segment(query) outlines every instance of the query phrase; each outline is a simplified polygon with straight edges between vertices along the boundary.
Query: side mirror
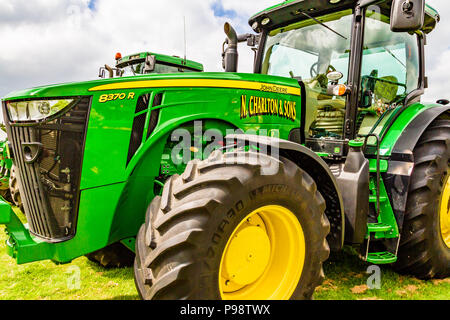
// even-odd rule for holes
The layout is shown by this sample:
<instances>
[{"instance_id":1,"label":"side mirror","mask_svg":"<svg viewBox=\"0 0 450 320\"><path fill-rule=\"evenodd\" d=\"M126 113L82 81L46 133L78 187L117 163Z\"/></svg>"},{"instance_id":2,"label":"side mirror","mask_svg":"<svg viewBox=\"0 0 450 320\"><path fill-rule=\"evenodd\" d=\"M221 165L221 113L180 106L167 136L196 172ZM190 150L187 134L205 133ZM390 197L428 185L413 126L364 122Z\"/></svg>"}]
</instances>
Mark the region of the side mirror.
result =
<instances>
[{"instance_id":1,"label":"side mirror","mask_svg":"<svg viewBox=\"0 0 450 320\"><path fill-rule=\"evenodd\" d=\"M151 55L150 55L146 57L145 62L144 73L150 73L155 70L156 63L156 59L155 56Z\"/></svg>"},{"instance_id":2,"label":"side mirror","mask_svg":"<svg viewBox=\"0 0 450 320\"><path fill-rule=\"evenodd\" d=\"M425 0L393 0L392 4L391 13L391 30L394 32L411 32L416 31L422 28L424 24L425 12Z\"/></svg>"}]
</instances>

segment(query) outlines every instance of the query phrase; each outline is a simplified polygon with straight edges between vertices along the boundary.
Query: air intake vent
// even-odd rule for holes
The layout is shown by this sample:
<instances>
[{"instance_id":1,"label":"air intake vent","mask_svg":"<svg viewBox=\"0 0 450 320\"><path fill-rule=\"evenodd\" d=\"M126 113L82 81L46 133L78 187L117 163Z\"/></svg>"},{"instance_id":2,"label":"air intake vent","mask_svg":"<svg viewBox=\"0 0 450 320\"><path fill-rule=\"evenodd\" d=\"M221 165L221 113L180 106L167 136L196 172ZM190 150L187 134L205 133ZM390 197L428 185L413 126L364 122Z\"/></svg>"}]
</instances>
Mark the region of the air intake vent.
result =
<instances>
[{"instance_id":1,"label":"air intake vent","mask_svg":"<svg viewBox=\"0 0 450 320\"><path fill-rule=\"evenodd\" d=\"M147 94L143 95L139 98L137 103L136 108L135 114L137 114L148 109L149 104L150 94Z\"/></svg>"},{"instance_id":2,"label":"air intake vent","mask_svg":"<svg viewBox=\"0 0 450 320\"><path fill-rule=\"evenodd\" d=\"M163 95L163 93L156 94L152 105L152 108L150 116L149 124L147 132L147 140L154 131L158 123L159 119L160 109L154 109L155 107L160 106L162 102Z\"/></svg>"},{"instance_id":3,"label":"air intake vent","mask_svg":"<svg viewBox=\"0 0 450 320\"><path fill-rule=\"evenodd\" d=\"M127 166L132 158L140 147L142 143L146 120L147 116L146 112L136 116L133 123L128 154L127 161ZM136 108L136 113L138 113L148 109L150 94L146 94L139 97Z\"/></svg>"}]
</instances>

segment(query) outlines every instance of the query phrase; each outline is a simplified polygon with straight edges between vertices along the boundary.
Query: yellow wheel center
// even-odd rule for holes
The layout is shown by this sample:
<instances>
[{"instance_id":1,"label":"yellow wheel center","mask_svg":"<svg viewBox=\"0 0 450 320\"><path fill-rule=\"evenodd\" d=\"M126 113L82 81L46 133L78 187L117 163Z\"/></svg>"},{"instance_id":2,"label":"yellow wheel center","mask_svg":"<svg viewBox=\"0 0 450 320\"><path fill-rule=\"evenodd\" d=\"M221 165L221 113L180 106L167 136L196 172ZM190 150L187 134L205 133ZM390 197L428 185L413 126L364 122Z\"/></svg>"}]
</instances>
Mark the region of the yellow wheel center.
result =
<instances>
[{"instance_id":1,"label":"yellow wheel center","mask_svg":"<svg viewBox=\"0 0 450 320\"><path fill-rule=\"evenodd\" d=\"M288 209L281 206L272 205L259 208L246 217L236 228L229 239L222 256L219 273L219 287L222 299L227 300L282 300L289 299L298 285L303 268L306 252L306 245L303 230L297 217Z\"/></svg>"},{"instance_id":2,"label":"yellow wheel center","mask_svg":"<svg viewBox=\"0 0 450 320\"><path fill-rule=\"evenodd\" d=\"M261 276L268 264L270 257L270 241L267 234L262 228L254 226L250 226L244 228L235 235L231 240L224 263L224 276L232 282L240 286L244 286L254 282Z\"/></svg>"},{"instance_id":3,"label":"yellow wheel center","mask_svg":"<svg viewBox=\"0 0 450 320\"><path fill-rule=\"evenodd\" d=\"M440 218L441 234L444 242L449 249L450 247L450 175L448 175L444 186L440 203Z\"/></svg>"}]
</instances>

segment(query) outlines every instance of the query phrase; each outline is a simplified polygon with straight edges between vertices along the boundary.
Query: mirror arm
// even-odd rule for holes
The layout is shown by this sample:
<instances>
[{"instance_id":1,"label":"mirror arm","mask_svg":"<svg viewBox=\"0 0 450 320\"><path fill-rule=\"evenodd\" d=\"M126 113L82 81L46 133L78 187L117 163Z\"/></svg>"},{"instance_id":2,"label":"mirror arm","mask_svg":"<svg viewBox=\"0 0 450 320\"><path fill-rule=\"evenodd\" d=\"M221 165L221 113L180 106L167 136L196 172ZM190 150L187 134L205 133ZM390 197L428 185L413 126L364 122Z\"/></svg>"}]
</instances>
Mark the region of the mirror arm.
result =
<instances>
[{"instance_id":1,"label":"mirror arm","mask_svg":"<svg viewBox=\"0 0 450 320\"><path fill-rule=\"evenodd\" d=\"M145 73L149 73L155 70L156 64L156 57L151 55L148 55L145 60L144 74Z\"/></svg>"}]
</instances>

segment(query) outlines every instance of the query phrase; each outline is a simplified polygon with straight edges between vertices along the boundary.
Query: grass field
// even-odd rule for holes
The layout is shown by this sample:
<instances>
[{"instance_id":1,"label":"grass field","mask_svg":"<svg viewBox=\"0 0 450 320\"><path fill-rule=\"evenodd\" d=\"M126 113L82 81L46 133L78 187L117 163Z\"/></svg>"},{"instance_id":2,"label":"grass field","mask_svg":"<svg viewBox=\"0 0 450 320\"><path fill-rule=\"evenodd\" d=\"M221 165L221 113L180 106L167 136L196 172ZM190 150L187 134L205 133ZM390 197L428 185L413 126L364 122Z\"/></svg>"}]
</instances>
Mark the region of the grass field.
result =
<instances>
[{"instance_id":1,"label":"grass field","mask_svg":"<svg viewBox=\"0 0 450 320\"><path fill-rule=\"evenodd\" d=\"M133 300L139 298L134 286L133 273L132 268L107 270L100 267L83 257L75 260L71 264L58 266L48 261L19 266L5 252L5 244L6 236L2 227L0 227L0 300ZM370 290L367 286L367 281L370 275L366 273L368 265L357 258L346 249L343 253L333 254L324 266L326 279L322 286L317 288L314 298L318 300L398 300L402 299L415 300L450 300L450 278L442 280L421 281L412 277L402 276L395 273L388 267L381 267L381 288L377 290ZM73 281L78 276L81 281L77 287L78 282Z\"/></svg>"}]
</instances>

